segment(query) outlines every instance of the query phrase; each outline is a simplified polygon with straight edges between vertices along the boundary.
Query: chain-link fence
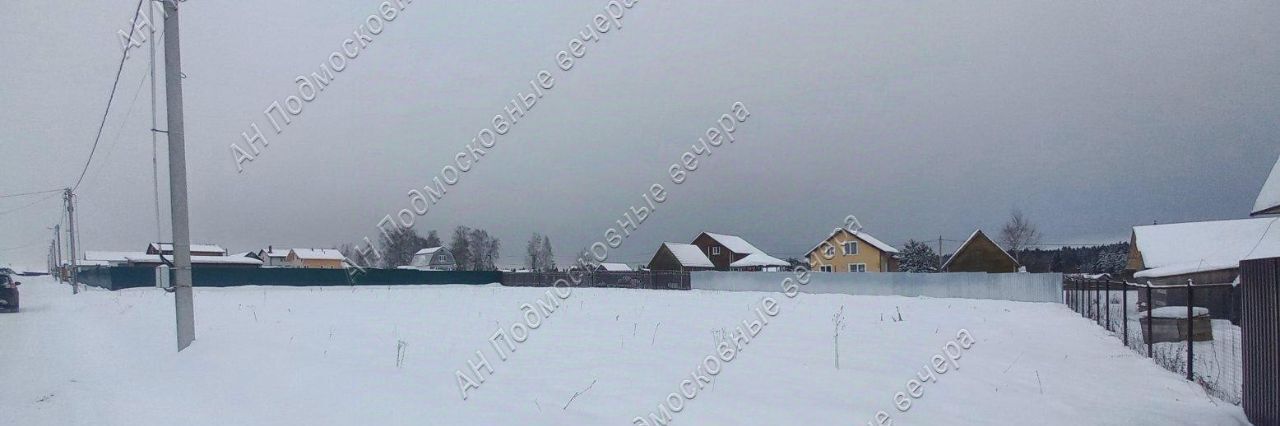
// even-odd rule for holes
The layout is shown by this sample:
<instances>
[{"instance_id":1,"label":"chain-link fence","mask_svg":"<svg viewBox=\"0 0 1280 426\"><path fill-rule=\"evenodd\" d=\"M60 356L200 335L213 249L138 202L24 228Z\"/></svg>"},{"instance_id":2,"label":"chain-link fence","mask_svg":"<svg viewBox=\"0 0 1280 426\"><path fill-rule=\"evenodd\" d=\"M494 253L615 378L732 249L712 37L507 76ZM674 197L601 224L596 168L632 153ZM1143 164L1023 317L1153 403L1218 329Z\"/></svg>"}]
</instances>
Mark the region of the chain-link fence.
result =
<instances>
[{"instance_id":1,"label":"chain-link fence","mask_svg":"<svg viewBox=\"0 0 1280 426\"><path fill-rule=\"evenodd\" d=\"M1064 301L1067 306L1111 332L1133 350L1150 358L1161 366L1201 385L1209 394L1237 405L1242 402L1242 349L1241 328L1230 319L1239 314L1233 309L1223 309L1223 300L1232 301L1233 284L1189 284L1178 286L1162 286L1128 283L1114 280L1067 277L1064 283ZM1211 308L1229 311L1214 313Z\"/></svg>"}]
</instances>

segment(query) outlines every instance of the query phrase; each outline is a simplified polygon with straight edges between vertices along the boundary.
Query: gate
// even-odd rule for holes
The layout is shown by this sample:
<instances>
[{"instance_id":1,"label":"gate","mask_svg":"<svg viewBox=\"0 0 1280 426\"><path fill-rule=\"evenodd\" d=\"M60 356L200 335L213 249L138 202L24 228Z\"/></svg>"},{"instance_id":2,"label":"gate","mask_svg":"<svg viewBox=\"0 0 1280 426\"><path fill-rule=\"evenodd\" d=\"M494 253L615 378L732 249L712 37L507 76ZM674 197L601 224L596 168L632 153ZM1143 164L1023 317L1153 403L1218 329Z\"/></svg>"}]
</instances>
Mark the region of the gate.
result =
<instances>
[{"instance_id":1,"label":"gate","mask_svg":"<svg viewBox=\"0 0 1280 426\"><path fill-rule=\"evenodd\" d=\"M1248 260L1241 262L1243 349L1243 408L1251 422L1258 425L1280 425L1280 258Z\"/></svg>"}]
</instances>

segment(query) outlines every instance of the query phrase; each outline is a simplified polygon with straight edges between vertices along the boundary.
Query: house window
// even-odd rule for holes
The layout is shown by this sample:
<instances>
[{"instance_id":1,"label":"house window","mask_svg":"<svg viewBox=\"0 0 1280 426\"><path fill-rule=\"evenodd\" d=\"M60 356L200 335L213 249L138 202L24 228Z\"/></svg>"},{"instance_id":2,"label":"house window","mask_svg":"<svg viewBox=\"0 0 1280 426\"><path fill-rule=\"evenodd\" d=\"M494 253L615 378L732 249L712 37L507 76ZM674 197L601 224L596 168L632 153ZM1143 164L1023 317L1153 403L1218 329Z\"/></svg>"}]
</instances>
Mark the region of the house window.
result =
<instances>
[{"instance_id":1,"label":"house window","mask_svg":"<svg viewBox=\"0 0 1280 426\"><path fill-rule=\"evenodd\" d=\"M719 246L714 246L712 247L711 248L711 254L714 255L720 255L721 251Z\"/></svg>"},{"instance_id":2,"label":"house window","mask_svg":"<svg viewBox=\"0 0 1280 426\"><path fill-rule=\"evenodd\" d=\"M861 263L857 264L848 264L849 272L866 272L866 264L862 264Z\"/></svg>"},{"instance_id":3,"label":"house window","mask_svg":"<svg viewBox=\"0 0 1280 426\"><path fill-rule=\"evenodd\" d=\"M831 265L821 265L820 268L820 272L833 272L833 266Z\"/></svg>"},{"instance_id":4,"label":"house window","mask_svg":"<svg viewBox=\"0 0 1280 426\"><path fill-rule=\"evenodd\" d=\"M828 259L829 259L835 256L835 247L833 246L828 245L828 246L824 248L824 257Z\"/></svg>"},{"instance_id":5,"label":"house window","mask_svg":"<svg viewBox=\"0 0 1280 426\"><path fill-rule=\"evenodd\" d=\"M858 246L856 241L849 241L843 243L843 249L845 255L854 255L858 254Z\"/></svg>"}]
</instances>

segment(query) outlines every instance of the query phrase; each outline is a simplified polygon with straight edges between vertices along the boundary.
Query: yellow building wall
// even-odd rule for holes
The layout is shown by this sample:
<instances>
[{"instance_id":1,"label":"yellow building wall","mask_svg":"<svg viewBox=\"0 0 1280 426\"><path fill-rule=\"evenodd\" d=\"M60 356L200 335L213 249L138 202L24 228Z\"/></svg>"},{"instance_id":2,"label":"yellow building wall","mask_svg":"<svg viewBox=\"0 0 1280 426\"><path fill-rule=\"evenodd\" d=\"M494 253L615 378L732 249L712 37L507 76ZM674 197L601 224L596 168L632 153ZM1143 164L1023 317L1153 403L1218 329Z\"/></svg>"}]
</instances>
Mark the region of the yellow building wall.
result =
<instances>
[{"instance_id":1,"label":"yellow building wall","mask_svg":"<svg viewBox=\"0 0 1280 426\"><path fill-rule=\"evenodd\" d=\"M303 260L303 264L305 268L342 268L342 260Z\"/></svg>"},{"instance_id":2,"label":"yellow building wall","mask_svg":"<svg viewBox=\"0 0 1280 426\"><path fill-rule=\"evenodd\" d=\"M888 266L884 261L885 257L881 251L874 246L843 229L829 238L817 249L809 253L808 260L813 271L821 271L821 265L833 265L833 272L849 272L849 264L866 264L866 272L879 272L888 271ZM843 244L848 241L856 241L858 246L857 254L849 255L844 253ZM830 260L823 254L829 245L834 248L834 255Z\"/></svg>"},{"instance_id":3,"label":"yellow building wall","mask_svg":"<svg viewBox=\"0 0 1280 426\"><path fill-rule=\"evenodd\" d=\"M291 255L286 260L286 264L293 267L306 268L316 268L339 269L344 267L342 260L327 260L313 259L315 260L300 259Z\"/></svg>"}]
</instances>

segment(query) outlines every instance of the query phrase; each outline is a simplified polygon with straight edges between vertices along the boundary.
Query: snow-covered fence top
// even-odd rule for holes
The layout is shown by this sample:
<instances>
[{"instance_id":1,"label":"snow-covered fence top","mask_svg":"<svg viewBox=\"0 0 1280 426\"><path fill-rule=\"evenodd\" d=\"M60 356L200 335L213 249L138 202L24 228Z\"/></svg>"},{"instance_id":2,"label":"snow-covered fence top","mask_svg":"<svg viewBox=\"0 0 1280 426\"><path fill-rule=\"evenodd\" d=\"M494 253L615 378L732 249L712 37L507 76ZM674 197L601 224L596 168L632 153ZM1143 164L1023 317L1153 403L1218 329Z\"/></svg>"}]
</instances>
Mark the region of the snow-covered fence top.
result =
<instances>
[{"instance_id":1,"label":"snow-covered fence top","mask_svg":"<svg viewBox=\"0 0 1280 426\"><path fill-rule=\"evenodd\" d=\"M977 273L827 273L813 272L809 284L800 287L800 292L820 294L881 295L895 295L911 297L959 298L1061 303L1063 276L1059 273L1011 273L999 274ZM698 290L781 292L781 280L794 274L786 272L773 273L761 272L730 272L709 271L691 273L691 288Z\"/></svg>"}]
</instances>

